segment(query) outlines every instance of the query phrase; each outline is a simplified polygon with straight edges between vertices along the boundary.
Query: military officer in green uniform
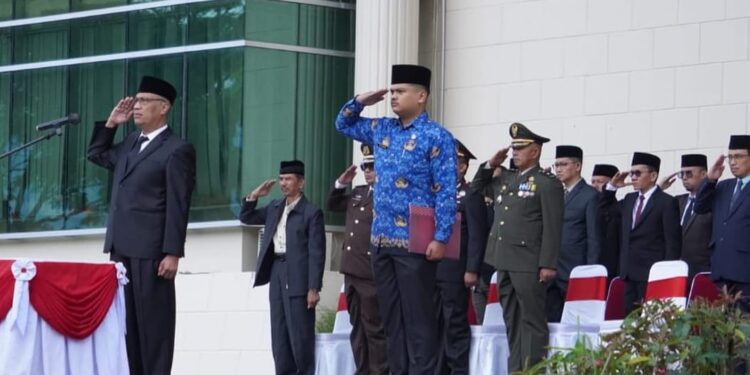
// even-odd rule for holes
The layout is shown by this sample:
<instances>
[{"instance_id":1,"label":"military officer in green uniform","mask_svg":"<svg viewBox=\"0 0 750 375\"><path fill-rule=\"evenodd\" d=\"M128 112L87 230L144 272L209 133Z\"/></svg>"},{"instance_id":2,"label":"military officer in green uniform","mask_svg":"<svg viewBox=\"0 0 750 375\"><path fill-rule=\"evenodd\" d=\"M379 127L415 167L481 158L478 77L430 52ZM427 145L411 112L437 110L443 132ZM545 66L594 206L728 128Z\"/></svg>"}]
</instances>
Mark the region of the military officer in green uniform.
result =
<instances>
[{"instance_id":1,"label":"military officer in green uniform","mask_svg":"<svg viewBox=\"0 0 750 375\"><path fill-rule=\"evenodd\" d=\"M549 337L545 308L547 286L555 279L558 256L561 243L564 206L563 186L555 176L541 168L539 163L542 147L549 139L535 134L522 124L516 122L510 126L512 155L516 170L506 169L500 165L508 156L509 148L500 149L492 158L480 167L472 183L473 190L484 191L488 186L493 194L495 215L488 242L486 262L494 265L498 272L498 290L506 324L510 348L509 372L515 372L531 366L545 358ZM500 167L499 173L492 174Z\"/></svg>"}]
</instances>

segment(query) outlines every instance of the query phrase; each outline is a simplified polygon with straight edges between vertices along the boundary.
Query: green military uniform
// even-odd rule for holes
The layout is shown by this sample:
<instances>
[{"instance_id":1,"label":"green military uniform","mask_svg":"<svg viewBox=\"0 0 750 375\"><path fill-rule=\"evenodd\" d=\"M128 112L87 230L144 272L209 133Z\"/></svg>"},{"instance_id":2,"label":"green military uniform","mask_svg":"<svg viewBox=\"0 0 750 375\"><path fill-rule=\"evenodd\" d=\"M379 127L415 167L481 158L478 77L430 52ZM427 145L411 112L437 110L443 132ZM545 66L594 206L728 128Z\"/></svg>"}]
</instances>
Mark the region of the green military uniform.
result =
<instances>
[{"instance_id":1,"label":"green military uniform","mask_svg":"<svg viewBox=\"0 0 750 375\"><path fill-rule=\"evenodd\" d=\"M485 261L498 269L498 291L504 314L511 352L509 364L509 372L519 371L544 359L549 338L545 307L547 283L540 283L539 268L556 268L561 241L564 206L563 187L557 178L537 165L525 171L504 168L499 176L493 177L493 169L484 164L479 169L472 183L472 189L483 191L490 186L493 194L495 215L488 242ZM516 123L510 126L514 149L535 143L541 144L550 140L533 133L521 124Z\"/></svg>"}]
</instances>

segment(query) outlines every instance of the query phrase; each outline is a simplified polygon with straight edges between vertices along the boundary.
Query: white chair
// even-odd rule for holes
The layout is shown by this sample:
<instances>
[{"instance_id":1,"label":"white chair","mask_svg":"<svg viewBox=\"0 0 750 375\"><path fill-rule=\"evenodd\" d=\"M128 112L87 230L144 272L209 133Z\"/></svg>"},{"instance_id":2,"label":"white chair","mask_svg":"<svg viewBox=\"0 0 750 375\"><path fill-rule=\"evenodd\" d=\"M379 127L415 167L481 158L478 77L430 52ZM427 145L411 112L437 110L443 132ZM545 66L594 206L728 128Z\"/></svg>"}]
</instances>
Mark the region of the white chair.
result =
<instances>
[{"instance_id":1,"label":"white chair","mask_svg":"<svg viewBox=\"0 0 750 375\"><path fill-rule=\"evenodd\" d=\"M499 295L497 283L497 271L492 275L487 296L487 303L485 308L485 312L482 326L505 326L502 307L499 301Z\"/></svg>"},{"instance_id":2,"label":"white chair","mask_svg":"<svg viewBox=\"0 0 750 375\"><path fill-rule=\"evenodd\" d=\"M574 268L571 272L561 322L549 324L550 338L549 345L551 349L550 356L560 349L573 348L579 339L584 338L589 345L597 345L599 341L599 326L604 321L607 289L607 269L601 265L582 265Z\"/></svg>"},{"instance_id":3,"label":"white chair","mask_svg":"<svg viewBox=\"0 0 750 375\"><path fill-rule=\"evenodd\" d=\"M651 267L644 302L666 299L671 300L674 304L683 309L686 307L687 299L687 288L688 266L684 261L678 260L673 261L665 261L657 262Z\"/></svg>"},{"instance_id":4,"label":"white chair","mask_svg":"<svg viewBox=\"0 0 750 375\"><path fill-rule=\"evenodd\" d=\"M601 265L584 265L576 267L571 271L566 298L562 313L561 324L597 324L604 321L605 314L607 287L607 271L605 267Z\"/></svg>"},{"instance_id":5,"label":"white chair","mask_svg":"<svg viewBox=\"0 0 750 375\"><path fill-rule=\"evenodd\" d=\"M322 333L316 334L315 352L316 362L315 374L321 375L336 374L351 374L355 372L356 368L349 338L352 329L346 304L345 286L343 284L340 291L336 314L332 333Z\"/></svg>"},{"instance_id":6,"label":"white chair","mask_svg":"<svg viewBox=\"0 0 750 375\"><path fill-rule=\"evenodd\" d=\"M345 290L345 285L342 285L340 291L337 307L337 310L334 322L333 333L350 333L352 330L352 326L350 320L350 315L347 308L347 304Z\"/></svg>"}]
</instances>

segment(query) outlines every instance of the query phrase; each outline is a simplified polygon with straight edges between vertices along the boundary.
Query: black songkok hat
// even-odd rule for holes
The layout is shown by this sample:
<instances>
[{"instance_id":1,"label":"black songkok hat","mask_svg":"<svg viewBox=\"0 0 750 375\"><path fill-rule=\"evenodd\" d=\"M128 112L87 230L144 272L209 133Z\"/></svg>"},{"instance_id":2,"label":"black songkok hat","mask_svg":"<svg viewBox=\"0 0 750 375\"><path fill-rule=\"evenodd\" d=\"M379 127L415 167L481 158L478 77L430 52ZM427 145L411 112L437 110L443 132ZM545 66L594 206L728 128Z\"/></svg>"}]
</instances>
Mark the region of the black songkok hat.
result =
<instances>
[{"instance_id":1,"label":"black songkok hat","mask_svg":"<svg viewBox=\"0 0 750 375\"><path fill-rule=\"evenodd\" d=\"M392 67L391 84L399 84L403 83L410 84L417 84L425 87L428 92L430 91L431 71L425 67L417 65L393 65Z\"/></svg>"},{"instance_id":2,"label":"black songkok hat","mask_svg":"<svg viewBox=\"0 0 750 375\"><path fill-rule=\"evenodd\" d=\"M169 83L161 79L155 77L149 76L143 76L138 89L138 92L146 93L150 93L158 95L168 100L172 105L176 97L176 89Z\"/></svg>"},{"instance_id":3,"label":"black songkok hat","mask_svg":"<svg viewBox=\"0 0 750 375\"><path fill-rule=\"evenodd\" d=\"M296 174L302 176L305 174L304 163L298 160L293 160L289 161L281 161L280 166L280 170L279 174Z\"/></svg>"},{"instance_id":4,"label":"black songkok hat","mask_svg":"<svg viewBox=\"0 0 750 375\"><path fill-rule=\"evenodd\" d=\"M707 159L706 155L700 154L686 154L681 156L681 167L696 167L707 168Z\"/></svg>"},{"instance_id":5,"label":"black songkok hat","mask_svg":"<svg viewBox=\"0 0 750 375\"><path fill-rule=\"evenodd\" d=\"M736 150L741 149L747 149L750 153L750 135L731 135L730 138L729 147L727 148Z\"/></svg>"},{"instance_id":6,"label":"black songkok hat","mask_svg":"<svg viewBox=\"0 0 750 375\"><path fill-rule=\"evenodd\" d=\"M576 146L561 145L556 147L556 158L574 158L583 159L583 153L582 149Z\"/></svg>"},{"instance_id":7,"label":"black songkok hat","mask_svg":"<svg viewBox=\"0 0 750 375\"><path fill-rule=\"evenodd\" d=\"M618 172L618 168L616 166L608 164L595 164L593 171L592 176L604 176L609 178L613 178L616 173Z\"/></svg>"},{"instance_id":8,"label":"black songkok hat","mask_svg":"<svg viewBox=\"0 0 750 375\"><path fill-rule=\"evenodd\" d=\"M639 152L635 152L632 161L631 165L645 165L649 166L658 172L660 168L661 161L659 157L655 155L648 153Z\"/></svg>"}]
</instances>

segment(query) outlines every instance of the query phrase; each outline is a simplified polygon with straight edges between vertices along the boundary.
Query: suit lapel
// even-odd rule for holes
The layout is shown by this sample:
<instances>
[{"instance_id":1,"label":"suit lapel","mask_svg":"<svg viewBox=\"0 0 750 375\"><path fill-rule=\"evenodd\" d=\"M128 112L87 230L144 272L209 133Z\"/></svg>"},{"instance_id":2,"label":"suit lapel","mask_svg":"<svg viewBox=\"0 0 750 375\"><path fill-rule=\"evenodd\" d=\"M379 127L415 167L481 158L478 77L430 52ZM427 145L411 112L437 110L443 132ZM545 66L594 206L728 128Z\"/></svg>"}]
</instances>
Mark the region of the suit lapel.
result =
<instances>
[{"instance_id":1,"label":"suit lapel","mask_svg":"<svg viewBox=\"0 0 750 375\"><path fill-rule=\"evenodd\" d=\"M171 130L167 128L147 145L147 147L141 151L138 155L132 162L133 163L128 162L125 173L123 175L121 180L126 178L135 168L141 161L145 159L163 145L163 144L171 135ZM129 151L135 146L135 142L137 142L139 135L137 135L133 140L130 145Z\"/></svg>"},{"instance_id":2,"label":"suit lapel","mask_svg":"<svg viewBox=\"0 0 750 375\"><path fill-rule=\"evenodd\" d=\"M567 207L570 202L579 194L583 187L583 183L584 185L586 183L581 179L573 188L568 194L567 198L565 201L565 206Z\"/></svg>"},{"instance_id":3,"label":"suit lapel","mask_svg":"<svg viewBox=\"0 0 750 375\"><path fill-rule=\"evenodd\" d=\"M737 199L737 200L729 212L727 217L731 217L737 210L742 204L750 192L750 188L744 187L740 193L740 194ZM734 185L731 190L732 195L736 189L736 185ZM730 203L731 201L731 195L730 197Z\"/></svg>"},{"instance_id":4,"label":"suit lapel","mask_svg":"<svg viewBox=\"0 0 750 375\"><path fill-rule=\"evenodd\" d=\"M623 225L630 230L634 229L633 228L633 212L635 205L635 201L638 195L632 193L627 195L624 199L623 206L624 210L622 218Z\"/></svg>"},{"instance_id":5,"label":"suit lapel","mask_svg":"<svg viewBox=\"0 0 750 375\"><path fill-rule=\"evenodd\" d=\"M660 188L657 187L654 191L651 196L646 203L641 214L639 222L636 223L634 229L638 228L642 224L653 209L658 199L658 195L660 194Z\"/></svg>"}]
</instances>

